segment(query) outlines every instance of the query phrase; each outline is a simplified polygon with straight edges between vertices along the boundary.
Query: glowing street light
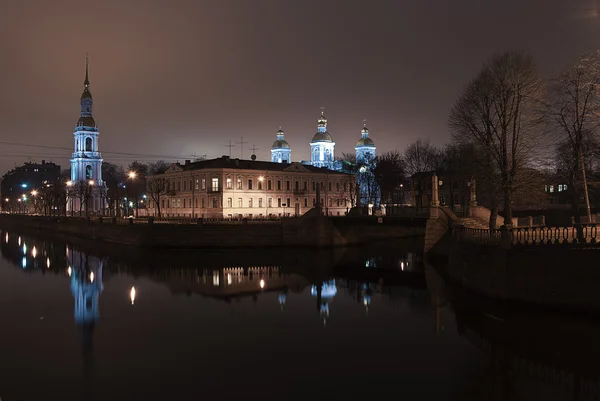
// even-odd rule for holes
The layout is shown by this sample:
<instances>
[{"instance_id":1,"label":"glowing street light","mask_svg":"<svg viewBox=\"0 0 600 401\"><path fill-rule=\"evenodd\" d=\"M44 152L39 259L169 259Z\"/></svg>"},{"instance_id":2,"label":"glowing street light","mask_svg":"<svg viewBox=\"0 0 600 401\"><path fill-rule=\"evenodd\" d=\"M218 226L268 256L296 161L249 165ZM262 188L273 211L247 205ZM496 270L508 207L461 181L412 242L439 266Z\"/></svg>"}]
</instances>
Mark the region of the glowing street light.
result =
<instances>
[{"instance_id":1,"label":"glowing street light","mask_svg":"<svg viewBox=\"0 0 600 401\"><path fill-rule=\"evenodd\" d=\"M66 185L69 187L71 187L73 184L74 183L70 180L66 182Z\"/></svg>"},{"instance_id":2,"label":"glowing street light","mask_svg":"<svg viewBox=\"0 0 600 401\"><path fill-rule=\"evenodd\" d=\"M94 185L94 181L93 180L89 180L88 183L91 187L92 186Z\"/></svg>"},{"instance_id":3,"label":"glowing street light","mask_svg":"<svg viewBox=\"0 0 600 401\"><path fill-rule=\"evenodd\" d=\"M37 190L33 190L31 193L32 197L33 195L34 197L38 195L38 191Z\"/></svg>"},{"instance_id":4,"label":"glowing street light","mask_svg":"<svg viewBox=\"0 0 600 401\"><path fill-rule=\"evenodd\" d=\"M261 176L257 179L261 182L263 182L264 178L265 177Z\"/></svg>"},{"instance_id":5,"label":"glowing street light","mask_svg":"<svg viewBox=\"0 0 600 401\"><path fill-rule=\"evenodd\" d=\"M89 279L90 277L90 283L93 283L94 281L94 279L95 277L93 272L90 272Z\"/></svg>"},{"instance_id":6,"label":"glowing street light","mask_svg":"<svg viewBox=\"0 0 600 401\"><path fill-rule=\"evenodd\" d=\"M261 289L263 289L265 286L265 280L263 279L261 279L259 283Z\"/></svg>"},{"instance_id":7,"label":"glowing street light","mask_svg":"<svg viewBox=\"0 0 600 401\"><path fill-rule=\"evenodd\" d=\"M137 174L135 171L130 171L128 174L129 178L131 179L135 179Z\"/></svg>"}]
</instances>

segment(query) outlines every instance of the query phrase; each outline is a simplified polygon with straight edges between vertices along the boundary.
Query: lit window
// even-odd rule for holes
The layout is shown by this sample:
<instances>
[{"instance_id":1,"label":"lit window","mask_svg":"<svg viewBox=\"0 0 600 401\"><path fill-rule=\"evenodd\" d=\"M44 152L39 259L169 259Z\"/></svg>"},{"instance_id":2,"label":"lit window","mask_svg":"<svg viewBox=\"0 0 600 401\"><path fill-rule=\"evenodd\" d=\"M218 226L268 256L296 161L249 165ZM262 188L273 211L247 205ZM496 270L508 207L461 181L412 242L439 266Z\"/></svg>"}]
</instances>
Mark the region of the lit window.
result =
<instances>
[{"instance_id":1,"label":"lit window","mask_svg":"<svg viewBox=\"0 0 600 401\"><path fill-rule=\"evenodd\" d=\"M238 207L242 208L243 206L243 202L242 198L238 198Z\"/></svg>"},{"instance_id":2,"label":"lit window","mask_svg":"<svg viewBox=\"0 0 600 401\"><path fill-rule=\"evenodd\" d=\"M259 198L258 203L258 207L261 208L263 207L263 198Z\"/></svg>"},{"instance_id":3,"label":"lit window","mask_svg":"<svg viewBox=\"0 0 600 401\"><path fill-rule=\"evenodd\" d=\"M219 189L219 179L217 178L212 178L212 191L218 191Z\"/></svg>"},{"instance_id":4,"label":"lit window","mask_svg":"<svg viewBox=\"0 0 600 401\"><path fill-rule=\"evenodd\" d=\"M201 182L202 186L201 189L204 190L206 189L206 179L204 178L202 178Z\"/></svg>"},{"instance_id":5,"label":"lit window","mask_svg":"<svg viewBox=\"0 0 600 401\"><path fill-rule=\"evenodd\" d=\"M268 198L268 206L269 208L272 207L272 198Z\"/></svg>"},{"instance_id":6,"label":"lit window","mask_svg":"<svg viewBox=\"0 0 600 401\"><path fill-rule=\"evenodd\" d=\"M228 189L232 189L232 179L228 177L226 180L226 188Z\"/></svg>"},{"instance_id":7,"label":"lit window","mask_svg":"<svg viewBox=\"0 0 600 401\"><path fill-rule=\"evenodd\" d=\"M199 188L199 181L197 178L195 181L195 189L198 190Z\"/></svg>"},{"instance_id":8,"label":"lit window","mask_svg":"<svg viewBox=\"0 0 600 401\"><path fill-rule=\"evenodd\" d=\"M227 201L227 206L228 208L232 208L232 198L228 198Z\"/></svg>"},{"instance_id":9,"label":"lit window","mask_svg":"<svg viewBox=\"0 0 600 401\"><path fill-rule=\"evenodd\" d=\"M239 178L237 180L237 189L240 190L242 189L242 180L243 179Z\"/></svg>"},{"instance_id":10,"label":"lit window","mask_svg":"<svg viewBox=\"0 0 600 401\"><path fill-rule=\"evenodd\" d=\"M554 187L555 186L551 185L549 187L549 192L552 193L554 192Z\"/></svg>"},{"instance_id":11,"label":"lit window","mask_svg":"<svg viewBox=\"0 0 600 401\"><path fill-rule=\"evenodd\" d=\"M251 208L253 207L253 200L251 197L248 201L248 207Z\"/></svg>"}]
</instances>

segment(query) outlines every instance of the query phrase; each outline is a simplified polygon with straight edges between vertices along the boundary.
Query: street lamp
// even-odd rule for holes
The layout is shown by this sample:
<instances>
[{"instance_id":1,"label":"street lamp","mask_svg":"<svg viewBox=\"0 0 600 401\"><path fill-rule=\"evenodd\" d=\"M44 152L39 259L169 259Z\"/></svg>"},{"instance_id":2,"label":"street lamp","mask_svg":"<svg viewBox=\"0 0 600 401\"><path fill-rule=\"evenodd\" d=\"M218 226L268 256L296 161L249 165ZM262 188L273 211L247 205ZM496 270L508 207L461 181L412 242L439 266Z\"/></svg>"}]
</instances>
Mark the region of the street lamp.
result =
<instances>
[{"instance_id":1,"label":"street lamp","mask_svg":"<svg viewBox=\"0 0 600 401\"><path fill-rule=\"evenodd\" d=\"M134 190L135 201L136 211L136 218L139 217L139 213L138 211L139 209L138 204L137 193L135 187ZM130 171L128 174L128 178L133 181L137 176L137 173L134 171ZM130 202L130 203L129 207L132 208L133 206L133 202ZM130 212L131 211L128 211L128 215Z\"/></svg>"}]
</instances>

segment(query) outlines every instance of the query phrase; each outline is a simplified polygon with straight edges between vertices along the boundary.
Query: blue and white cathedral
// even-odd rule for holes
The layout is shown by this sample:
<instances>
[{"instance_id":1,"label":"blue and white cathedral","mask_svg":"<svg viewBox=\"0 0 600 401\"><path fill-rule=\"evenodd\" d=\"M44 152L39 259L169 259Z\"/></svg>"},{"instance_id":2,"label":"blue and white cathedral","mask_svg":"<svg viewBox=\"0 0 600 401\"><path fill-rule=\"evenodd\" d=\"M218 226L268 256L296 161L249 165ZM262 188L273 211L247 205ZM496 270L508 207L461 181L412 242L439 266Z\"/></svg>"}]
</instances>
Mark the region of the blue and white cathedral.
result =
<instances>
[{"instance_id":1,"label":"blue and white cathedral","mask_svg":"<svg viewBox=\"0 0 600 401\"><path fill-rule=\"evenodd\" d=\"M379 190L376 184L373 172L376 158L376 147L374 142L369 136L369 131L365 122L361 131L361 137L355 145L355 156L356 162L352 170L357 177L358 193L358 204L365 206L379 206ZM304 164L337 171L348 171L343 162L335 159L335 143L332 136L327 129L327 119L322 111L318 119L317 132L310 143L311 151L311 161L300 161ZM277 139L273 144L271 150L271 161L277 163L291 163L291 149L288 142L284 140L284 133L280 128L277 134Z\"/></svg>"},{"instance_id":2,"label":"blue and white cathedral","mask_svg":"<svg viewBox=\"0 0 600 401\"><path fill-rule=\"evenodd\" d=\"M86 68L83 94L82 92L80 103L80 117L74 132L74 151L70 160L71 166L71 185L76 188L80 188L84 185L88 185L91 192L91 196L87 205L79 205L79 199L76 195L72 205L73 211L78 211L82 210L91 211L99 211L104 209L104 200L102 196L102 192L104 185L102 178L102 164L103 160L99 151L98 144L98 140L99 132L95 121L93 117L93 99L89 89L90 85L88 74L88 61L86 56Z\"/></svg>"}]
</instances>

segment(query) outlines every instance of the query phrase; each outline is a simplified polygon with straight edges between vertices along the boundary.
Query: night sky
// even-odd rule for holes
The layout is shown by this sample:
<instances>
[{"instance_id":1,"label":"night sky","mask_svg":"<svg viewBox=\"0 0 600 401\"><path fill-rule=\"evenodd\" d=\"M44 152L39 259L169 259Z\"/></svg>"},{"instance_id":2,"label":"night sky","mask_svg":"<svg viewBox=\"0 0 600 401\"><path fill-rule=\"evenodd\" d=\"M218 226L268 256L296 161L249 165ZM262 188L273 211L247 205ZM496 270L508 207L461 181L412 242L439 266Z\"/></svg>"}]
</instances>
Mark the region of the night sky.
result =
<instances>
[{"instance_id":1,"label":"night sky","mask_svg":"<svg viewBox=\"0 0 600 401\"><path fill-rule=\"evenodd\" d=\"M439 146L448 140L447 115L461 89L491 55L499 51L520 48L531 52L545 77L557 71L582 52L600 48L600 23L595 0L369 0L361 1L265 0L83 1L68 0L3 0L0 15L0 141L59 147L65 150L0 145L0 173L27 160L52 160L66 167L73 144L73 132L79 115L86 51L90 54L90 81L95 103L94 114L100 130L100 147L105 161L123 163L135 160L184 159L193 154L217 157L227 153L229 139L236 145L231 154L240 156L240 137L244 136L244 158L256 144L258 159L267 159L279 125L284 128L294 161L309 158L309 146L322 105L329 120L328 129L336 143L336 155L353 150L365 117L379 151L401 149L418 138L429 138ZM128 156L113 152L140 154Z\"/></svg>"}]
</instances>

